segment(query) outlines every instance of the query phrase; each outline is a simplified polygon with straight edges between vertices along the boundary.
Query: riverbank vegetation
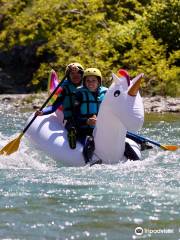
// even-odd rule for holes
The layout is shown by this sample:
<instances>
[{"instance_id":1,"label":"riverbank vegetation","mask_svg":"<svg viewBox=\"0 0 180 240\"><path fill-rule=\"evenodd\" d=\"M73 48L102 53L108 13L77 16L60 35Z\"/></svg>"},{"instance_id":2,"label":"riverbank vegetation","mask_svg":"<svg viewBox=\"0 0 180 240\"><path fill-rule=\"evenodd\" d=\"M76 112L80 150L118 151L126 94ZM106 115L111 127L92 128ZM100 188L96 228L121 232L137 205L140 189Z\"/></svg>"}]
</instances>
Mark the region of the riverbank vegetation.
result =
<instances>
[{"instance_id":1,"label":"riverbank vegetation","mask_svg":"<svg viewBox=\"0 0 180 240\"><path fill-rule=\"evenodd\" d=\"M46 90L48 74L52 66L58 72L59 77L63 77L65 67L69 62L77 61L86 67L97 67L102 71L107 87L109 84L111 71L115 72L120 68L126 68L132 77L143 71L147 77L143 80L142 91L142 95L180 96L180 40L179 36L180 22L180 0L125 0L121 1L117 0L46 0L16 0L12 1L8 0L0 0L0 68L0 72L4 74L4 78L9 77L9 84L21 86L23 90L32 91ZM5 81L0 86L2 90L5 85Z\"/></svg>"}]
</instances>

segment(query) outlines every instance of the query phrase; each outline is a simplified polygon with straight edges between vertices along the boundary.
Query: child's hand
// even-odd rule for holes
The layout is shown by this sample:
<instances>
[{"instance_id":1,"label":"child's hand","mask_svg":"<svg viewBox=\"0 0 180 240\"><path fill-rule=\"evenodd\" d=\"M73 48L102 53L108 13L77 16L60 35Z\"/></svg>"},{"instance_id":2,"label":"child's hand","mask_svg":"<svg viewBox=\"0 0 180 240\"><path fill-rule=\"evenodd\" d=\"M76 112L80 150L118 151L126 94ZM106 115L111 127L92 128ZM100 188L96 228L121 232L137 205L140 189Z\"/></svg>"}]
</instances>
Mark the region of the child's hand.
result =
<instances>
[{"instance_id":1,"label":"child's hand","mask_svg":"<svg viewBox=\"0 0 180 240\"><path fill-rule=\"evenodd\" d=\"M96 121L97 119L96 115L94 115L87 120L87 124L91 126L95 126L96 125Z\"/></svg>"}]
</instances>

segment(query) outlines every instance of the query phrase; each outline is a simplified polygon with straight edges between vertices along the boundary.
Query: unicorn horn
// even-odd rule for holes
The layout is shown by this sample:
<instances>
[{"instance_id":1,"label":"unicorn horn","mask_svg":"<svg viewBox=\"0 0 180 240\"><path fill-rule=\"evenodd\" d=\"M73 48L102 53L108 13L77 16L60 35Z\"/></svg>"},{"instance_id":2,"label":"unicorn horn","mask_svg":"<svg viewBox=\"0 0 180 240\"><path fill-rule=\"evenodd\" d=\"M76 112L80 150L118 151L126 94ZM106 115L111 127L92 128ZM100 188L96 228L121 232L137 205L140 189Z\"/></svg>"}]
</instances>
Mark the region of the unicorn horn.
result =
<instances>
[{"instance_id":1,"label":"unicorn horn","mask_svg":"<svg viewBox=\"0 0 180 240\"><path fill-rule=\"evenodd\" d=\"M136 96L138 92L140 87L141 79L143 76L143 74L139 74L136 78L132 79L132 81L133 83L135 79L135 82L130 88L128 91L128 95L132 96Z\"/></svg>"}]
</instances>

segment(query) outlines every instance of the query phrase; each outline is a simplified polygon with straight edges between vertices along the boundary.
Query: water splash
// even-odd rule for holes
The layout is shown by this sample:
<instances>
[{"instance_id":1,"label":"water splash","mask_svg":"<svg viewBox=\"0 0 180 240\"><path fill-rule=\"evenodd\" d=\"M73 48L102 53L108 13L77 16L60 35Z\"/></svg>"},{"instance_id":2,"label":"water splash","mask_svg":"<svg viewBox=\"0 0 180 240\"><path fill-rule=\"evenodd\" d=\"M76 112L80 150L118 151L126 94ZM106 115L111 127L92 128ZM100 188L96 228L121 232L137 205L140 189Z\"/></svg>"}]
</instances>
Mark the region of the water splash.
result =
<instances>
[{"instance_id":1,"label":"water splash","mask_svg":"<svg viewBox=\"0 0 180 240\"><path fill-rule=\"evenodd\" d=\"M41 152L32 147L25 138L22 138L21 141L19 148L16 152L8 156L0 155L0 169L34 169L44 171L50 170L53 166L54 162L49 158ZM0 133L0 148L4 147L7 143L13 139L14 139L18 136L16 134L12 135L10 140L9 137L5 136Z\"/></svg>"}]
</instances>

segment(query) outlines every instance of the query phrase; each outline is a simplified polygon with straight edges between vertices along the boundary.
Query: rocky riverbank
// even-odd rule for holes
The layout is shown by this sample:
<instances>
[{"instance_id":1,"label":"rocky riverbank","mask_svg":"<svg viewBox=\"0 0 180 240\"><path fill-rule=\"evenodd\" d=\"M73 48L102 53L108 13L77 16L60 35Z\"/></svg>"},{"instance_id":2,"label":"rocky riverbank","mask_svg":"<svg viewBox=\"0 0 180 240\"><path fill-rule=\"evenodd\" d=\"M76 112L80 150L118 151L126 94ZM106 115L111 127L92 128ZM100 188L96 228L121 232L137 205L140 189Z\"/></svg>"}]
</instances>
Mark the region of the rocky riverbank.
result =
<instances>
[{"instance_id":1,"label":"rocky riverbank","mask_svg":"<svg viewBox=\"0 0 180 240\"><path fill-rule=\"evenodd\" d=\"M20 111L33 111L36 109L40 108L47 98L48 97L47 93L40 93L38 94L4 94L0 95L0 105L7 107L8 105L8 109L17 109ZM168 97L165 98L160 96L156 96L154 97L144 97L143 100L146 114L147 113L151 112L162 113L171 112L176 113L180 113L180 98L176 98Z\"/></svg>"}]
</instances>

